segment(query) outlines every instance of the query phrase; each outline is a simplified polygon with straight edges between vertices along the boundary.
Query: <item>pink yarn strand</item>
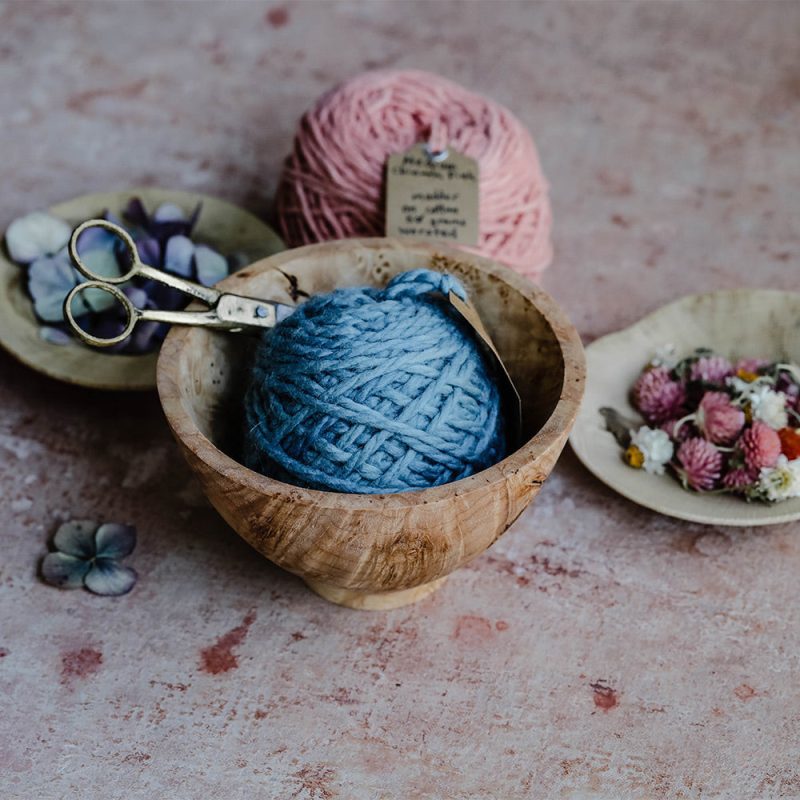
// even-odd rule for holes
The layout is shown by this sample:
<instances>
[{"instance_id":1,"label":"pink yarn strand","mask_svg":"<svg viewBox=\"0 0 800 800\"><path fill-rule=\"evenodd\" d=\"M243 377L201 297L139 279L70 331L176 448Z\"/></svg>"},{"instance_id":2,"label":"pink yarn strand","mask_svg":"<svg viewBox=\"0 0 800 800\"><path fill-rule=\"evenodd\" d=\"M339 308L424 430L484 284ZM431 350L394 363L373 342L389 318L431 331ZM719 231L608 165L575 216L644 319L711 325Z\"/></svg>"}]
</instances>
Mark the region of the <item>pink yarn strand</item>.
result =
<instances>
[{"instance_id":1,"label":"pink yarn strand","mask_svg":"<svg viewBox=\"0 0 800 800\"><path fill-rule=\"evenodd\" d=\"M547 186L532 137L518 119L505 107L433 74L413 70L368 72L348 81L323 96L302 118L290 156L285 161L276 202L279 229L291 247L336 238L384 235L384 175L387 156L406 150L418 142L428 142L434 151L451 147L478 161L480 172L480 243L475 250L507 264L531 278L538 278L553 258L550 236L552 219Z\"/></svg>"}]
</instances>

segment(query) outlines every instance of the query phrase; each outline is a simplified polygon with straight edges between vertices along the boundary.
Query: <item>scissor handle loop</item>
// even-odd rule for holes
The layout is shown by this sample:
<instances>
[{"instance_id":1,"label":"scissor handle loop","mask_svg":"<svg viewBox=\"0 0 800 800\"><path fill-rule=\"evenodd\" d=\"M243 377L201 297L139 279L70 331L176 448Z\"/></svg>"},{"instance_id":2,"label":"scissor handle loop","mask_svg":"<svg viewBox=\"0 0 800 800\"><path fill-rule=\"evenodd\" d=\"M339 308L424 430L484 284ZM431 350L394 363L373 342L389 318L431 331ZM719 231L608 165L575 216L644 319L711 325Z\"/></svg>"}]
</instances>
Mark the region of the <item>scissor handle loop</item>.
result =
<instances>
[{"instance_id":1,"label":"scissor handle loop","mask_svg":"<svg viewBox=\"0 0 800 800\"><path fill-rule=\"evenodd\" d=\"M66 296L63 309L65 318L75 334L86 343L98 347L109 347L120 343L130 336L140 315L140 311L135 307L130 299L116 286L108 283L106 278L101 281L97 280L91 280L74 287ZM126 316L126 322L124 330L114 337L102 338L89 333L81 328L73 313L72 305L76 297L87 289L97 289L106 292L111 295L123 306Z\"/></svg>"},{"instance_id":2,"label":"scissor handle loop","mask_svg":"<svg viewBox=\"0 0 800 800\"><path fill-rule=\"evenodd\" d=\"M68 249L71 261L77 270L85 277L92 281L100 281L107 284L121 284L130 280L141 271L142 266L134 240L124 228L108 220L98 218L87 220L74 229L68 244ZM112 276L100 275L92 271L82 260L78 250L78 243L80 235L85 231L98 226L108 231L121 240L124 246L130 267L126 272L118 276Z\"/></svg>"}]
</instances>

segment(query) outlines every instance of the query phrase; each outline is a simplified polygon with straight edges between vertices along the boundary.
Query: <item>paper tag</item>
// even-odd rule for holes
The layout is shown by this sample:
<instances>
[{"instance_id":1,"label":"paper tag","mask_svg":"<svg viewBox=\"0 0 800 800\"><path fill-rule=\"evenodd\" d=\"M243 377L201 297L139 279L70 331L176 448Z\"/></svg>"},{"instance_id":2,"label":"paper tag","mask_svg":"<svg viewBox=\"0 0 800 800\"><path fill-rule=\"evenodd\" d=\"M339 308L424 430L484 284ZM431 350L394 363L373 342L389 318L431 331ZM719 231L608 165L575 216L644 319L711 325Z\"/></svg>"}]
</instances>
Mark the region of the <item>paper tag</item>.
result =
<instances>
[{"instance_id":1,"label":"paper tag","mask_svg":"<svg viewBox=\"0 0 800 800\"><path fill-rule=\"evenodd\" d=\"M478 245L479 229L479 170L477 161L448 148L446 158L431 156L424 144L419 144L404 153L391 155L387 163L386 220L386 236L408 238L470 246Z\"/></svg>"},{"instance_id":2,"label":"paper tag","mask_svg":"<svg viewBox=\"0 0 800 800\"><path fill-rule=\"evenodd\" d=\"M448 296L450 303L460 315L474 330L493 357L498 375L503 385L500 392L505 412L504 417L506 421L509 452L519 446L521 430L521 398L491 338L485 328L476 309L471 302L463 300L451 291Z\"/></svg>"}]
</instances>

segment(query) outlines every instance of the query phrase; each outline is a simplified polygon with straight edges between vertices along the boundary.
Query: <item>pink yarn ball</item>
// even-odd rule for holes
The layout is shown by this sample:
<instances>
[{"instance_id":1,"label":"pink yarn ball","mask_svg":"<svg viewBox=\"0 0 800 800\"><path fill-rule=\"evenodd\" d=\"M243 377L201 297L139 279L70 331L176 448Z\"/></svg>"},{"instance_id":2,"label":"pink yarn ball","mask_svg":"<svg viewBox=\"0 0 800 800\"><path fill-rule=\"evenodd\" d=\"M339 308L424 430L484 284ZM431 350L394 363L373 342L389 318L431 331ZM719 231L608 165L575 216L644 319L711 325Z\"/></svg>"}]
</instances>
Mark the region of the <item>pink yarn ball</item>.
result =
<instances>
[{"instance_id":1,"label":"pink yarn ball","mask_svg":"<svg viewBox=\"0 0 800 800\"><path fill-rule=\"evenodd\" d=\"M365 72L325 94L301 119L292 151L285 163L276 198L278 228L290 246L348 237L385 235L385 167L388 156L425 142L435 151L450 147L478 161L480 176L480 236L477 251L508 264L529 277L538 278L551 261L552 249L550 238L551 213L546 184L532 138L519 120L507 108L434 74L413 70Z\"/></svg>"}]
</instances>

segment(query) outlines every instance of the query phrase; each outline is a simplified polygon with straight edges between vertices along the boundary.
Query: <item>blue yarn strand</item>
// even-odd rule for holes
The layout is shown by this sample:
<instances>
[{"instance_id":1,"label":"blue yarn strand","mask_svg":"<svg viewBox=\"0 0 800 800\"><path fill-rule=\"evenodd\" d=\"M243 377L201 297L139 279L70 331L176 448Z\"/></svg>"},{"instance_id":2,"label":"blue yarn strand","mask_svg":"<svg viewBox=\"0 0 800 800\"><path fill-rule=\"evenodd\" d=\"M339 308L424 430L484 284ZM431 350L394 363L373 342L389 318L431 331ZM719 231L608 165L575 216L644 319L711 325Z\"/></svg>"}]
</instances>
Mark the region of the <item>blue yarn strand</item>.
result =
<instances>
[{"instance_id":1,"label":"blue yarn strand","mask_svg":"<svg viewBox=\"0 0 800 800\"><path fill-rule=\"evenodd\" d=\"M465 288L451 275L420 269L399 274L384 288L343 289L311 298L260 340L244 402L245 428L244 462L249 468L295 485L331 491L363 493L386 493L422 489L466 477L499 461L505 453L505 439L498 391L489 362L469 327L450 309L442 296L451 291L465 299Z\"/></svg>"}]
</instances>

